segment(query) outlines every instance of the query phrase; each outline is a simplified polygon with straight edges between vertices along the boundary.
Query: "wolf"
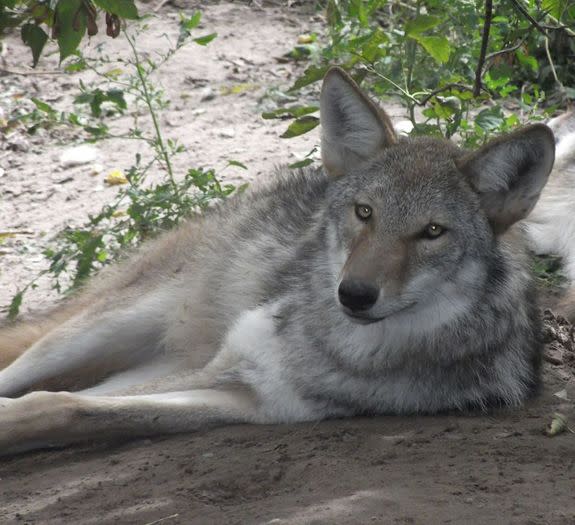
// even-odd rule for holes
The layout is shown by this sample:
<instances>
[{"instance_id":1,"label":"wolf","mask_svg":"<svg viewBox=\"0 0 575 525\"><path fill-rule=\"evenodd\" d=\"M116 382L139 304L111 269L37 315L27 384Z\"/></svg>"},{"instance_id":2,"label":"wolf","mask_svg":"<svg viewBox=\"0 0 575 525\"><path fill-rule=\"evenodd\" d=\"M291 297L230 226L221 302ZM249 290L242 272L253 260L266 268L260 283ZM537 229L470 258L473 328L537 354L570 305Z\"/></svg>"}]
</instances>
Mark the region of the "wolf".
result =
<instances>
[{"instance_id":1,"label":"wolf","mask_svg":"<svg viewBox=\"0 0 575 525\"><path fill-rule=\"evenodd\" d=\"M272 185L234 198L150 242L121 263L105 271L70 302L36 321L5 327L0 334L0 453L7 454L86 441L109 440L185 432L233 423L290 423L367 414L408 414L518 405L537 391L542 348L539 316L520 222L533 210L554 166L555 139L549 127L538 123L497 139L470 153L447 141L428 137L398 138L388 117L341 68L332 68L324 79L320 101L323 168L290 173L281 169Z\"/></svg>"},{"instance_id":2,"label":"wolf","mask_svg":"<svg viewBox=\"0 0 575 525\"><path fill-rule=\"evenodd\" d=\"M561 257L563 262L563 273L571 285L565 296L556 309L568 318L571 322L575 323L575 110L570 111L550 120L547 124L554 133L556 144L556 159L553 172L535 208L523 222L523 227L533 251L540 254L553 254Z\"/></svg>"}]
</instances>

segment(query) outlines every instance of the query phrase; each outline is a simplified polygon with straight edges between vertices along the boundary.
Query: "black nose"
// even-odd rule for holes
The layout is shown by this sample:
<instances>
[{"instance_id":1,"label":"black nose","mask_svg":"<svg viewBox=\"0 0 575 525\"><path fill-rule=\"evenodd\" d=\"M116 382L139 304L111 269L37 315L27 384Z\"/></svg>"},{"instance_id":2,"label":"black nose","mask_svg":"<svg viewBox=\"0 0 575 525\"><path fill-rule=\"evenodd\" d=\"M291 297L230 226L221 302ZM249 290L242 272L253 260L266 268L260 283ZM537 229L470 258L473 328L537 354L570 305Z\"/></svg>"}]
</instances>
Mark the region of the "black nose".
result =
<instances>
[{"instance_id":1,"label":"black nose","mask_svg":"<svg viewBox=\"0 0 575 525\"><path fill-rule=\"evenodd\" d=\"M355 280L345 280L340 283L338 290L338 294L341 304L354 311L360 311L369 309L376 303L379 293L379 289L371 285L361 281Z\"/></svg>"}]
</instances>

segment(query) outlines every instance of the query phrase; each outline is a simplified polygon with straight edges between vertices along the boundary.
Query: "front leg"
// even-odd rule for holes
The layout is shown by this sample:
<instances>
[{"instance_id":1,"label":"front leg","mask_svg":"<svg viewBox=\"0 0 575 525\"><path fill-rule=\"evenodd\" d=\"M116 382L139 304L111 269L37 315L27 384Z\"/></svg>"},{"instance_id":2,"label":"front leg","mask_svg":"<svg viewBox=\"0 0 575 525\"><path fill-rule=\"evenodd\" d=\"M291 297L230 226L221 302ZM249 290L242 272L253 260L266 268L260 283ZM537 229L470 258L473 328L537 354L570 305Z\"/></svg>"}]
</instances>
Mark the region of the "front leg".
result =
<instances>
[{"instance_id":1,"label":"front leg","mask_svg":"<svg viewBox=\"0 0 575 525\"><path fill-rule=\"evenodd\" d=\"M187 432L222 424L249 422L259 420L257 405L254 397L248 389L236 387L232 390L201 389L150 395L114 397L93 397L64 392L35 392L16 399L0 398L0 455L7 455L39 448L56 447L79 442L153 436L163 434Z\"/></svg>"}]
</instances>

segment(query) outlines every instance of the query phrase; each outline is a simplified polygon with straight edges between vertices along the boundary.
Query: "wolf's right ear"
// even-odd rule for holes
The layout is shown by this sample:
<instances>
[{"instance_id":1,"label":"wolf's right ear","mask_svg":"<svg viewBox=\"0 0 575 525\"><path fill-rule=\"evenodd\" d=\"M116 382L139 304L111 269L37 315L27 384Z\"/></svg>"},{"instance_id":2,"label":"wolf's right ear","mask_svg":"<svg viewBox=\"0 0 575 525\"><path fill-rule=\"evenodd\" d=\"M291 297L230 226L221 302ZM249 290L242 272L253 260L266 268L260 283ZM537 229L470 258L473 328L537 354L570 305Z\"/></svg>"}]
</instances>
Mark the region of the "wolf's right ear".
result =
<instances>
[{"instance_id":1,"label":"wolf's right ear","mask_svg":"<svg viewBox=\"0 0 575 525\"><path fill-rule=\"evenodd\" d=\"M322 130L322 137L321 148L324 167L331 176L340 176L346 173L349 167L369 158L382 148L397 142L397 138L389 117L365 95L347 73L340 68L334 67L327 72L323 82L320 103L320 111Z\"/></svg>"}]
</instances>

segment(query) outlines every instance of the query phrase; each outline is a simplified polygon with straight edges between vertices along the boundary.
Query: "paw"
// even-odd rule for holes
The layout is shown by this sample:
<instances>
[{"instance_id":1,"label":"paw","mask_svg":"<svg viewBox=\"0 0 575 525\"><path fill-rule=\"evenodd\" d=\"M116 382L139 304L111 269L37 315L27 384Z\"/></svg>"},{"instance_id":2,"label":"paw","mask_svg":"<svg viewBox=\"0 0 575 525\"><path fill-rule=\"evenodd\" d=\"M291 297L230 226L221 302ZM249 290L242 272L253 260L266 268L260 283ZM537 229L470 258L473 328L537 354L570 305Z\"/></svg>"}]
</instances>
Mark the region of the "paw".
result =
<instances>
[{"instance_id":1,"label":"paw","mask_svg":"<svg viewBox=\"0 0 575 525\"><path fill-rule=\"evenodd\" d=\"M0 397L0 456L12 454L36 448L43 448L51 445L55 436L60 432L73 424L73 417L75 413L73 409L73 395L66 393L42 392L35 392L16 399Z\"/></svg>"}]
</instances>

